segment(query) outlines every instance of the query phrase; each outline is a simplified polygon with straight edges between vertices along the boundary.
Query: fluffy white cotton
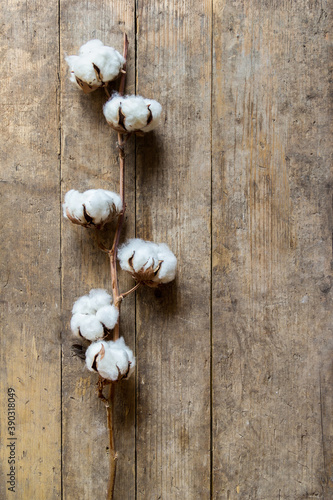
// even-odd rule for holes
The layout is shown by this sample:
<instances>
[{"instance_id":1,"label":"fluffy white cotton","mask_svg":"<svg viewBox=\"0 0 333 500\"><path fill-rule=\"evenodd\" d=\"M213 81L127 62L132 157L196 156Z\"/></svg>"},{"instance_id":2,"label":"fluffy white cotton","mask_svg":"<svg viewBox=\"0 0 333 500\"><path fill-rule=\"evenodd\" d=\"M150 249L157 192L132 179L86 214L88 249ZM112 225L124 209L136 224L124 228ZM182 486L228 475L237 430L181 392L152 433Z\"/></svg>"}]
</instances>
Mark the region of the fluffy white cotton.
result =
<instances>
[{"instance_id":1,"label":"fluffy white cotton","mask_svg":"<svg viewBox=\"0 0 333 500\"><path fill-rule=\"evenodd\" d=\"M102 325L103 324L106 328L110 329L114 328L114 327L117 322L119 314L118 310L115 306L111 305L106 305L102 307L96 312L96 317Z\"/></svg>"},{"instance_id":2,"label":"fluffy white cotton","mask_svg":"<svg viewBox=\"0 0 333 500\"><path fill-rule=\"evenodd\" d=\"M160 119L162 108L160 104L154 100L144 98L140 96L123 96L116 95L106 102L103 108L104 115L108 123L116 130L126 132L148 132L153 129L158 125Z\"/></svg>"},{"instance_id":3,"label":"fluffy white cotton","mask_svg":"<svg viewBox=\"0 0 333 500\"><path fill-rule=\"evenodd\" d=\"M101 323L95 315L77 313L72 316L71 323L71 329L75 336L82 336L88 340L93 341L103 337L104 333L104 329Z\"/></svg>"},{"instance_id":4,"label":"fluffy white cotton","mask_svg":"<svg viewBox=\"0 0 333 500\"><path fill-rule=\"evenodd\" d=\"M102 377L109 380L116 381L124 377L128 378L133 373L135 365L135 359L132 351L125 343L123 337L114 341L108 341L110 342L101 341L91 344L86 351L86 366L91 371L97 371L100 375Z\"/></svg>"},{"instance_id":5,"label":"fluffy white cotton","mask_svg":"<svg viewBox=\"0 0 333 500\"><path fill-rule=\"evenodd\" d=\"M103 337L105 333L114 328L117 323L119 315L118 309L112 304L112 297L106 290L100 289L92 289L89 294L81 297L74 303L72 311L71 328L72 331L75 336L80 336L90 341L94 341Z\"/></svg>"},{"instance_id":6,"label":"fluffy white cotton","mask_svg":"<svg viewBox=\"0 0 333 500\"><path fill-rule=\"evenodd\" d=\"M177 260L175 256L166 244L159 244L139 239L130 239L118 249L118 258L122 269L132 273L137 281L151 281L155 283L167 283L171 281L175 278L176 272ZM157 271L155 274L151 271Z\"/></svg>"},{"instance_id":7,"label":"fluffy white cotton","mask_svg":"<svg viewBox=\"0 0 333 500\"><path fill-rule=\"evenodd\" d=\"M102 226L109 221L122 210L122 205L121 198L115 193L101 189L92 189L81 193L75 190L71 190L66 193L63 205L63 214L65 218L70 219L73 223L85 226L85 227L94 226Z\"/></svg>"},{"instance_id":8,"label":"fluffy white cotton","mask_svg":"<svg viewBox=\"0 0 333 500\"><path fill-rule=\"evenodd\" d=\"M70 69L71 75L70 80L79 85L85 92L89 92L115 79L119 74L122 67L125 62L123 56L112 47L104 46L100 40L91 40L82 46L79 50L79 54L66 57L65 59ZM83 81L83 85L79 83Z\"/></svg>"},{"instance_id":9,"label":"fluffy white cotton","mask_svg":"<svg viewBox=\"0 0 333 500\"><path fill-rule=\"evenodd\" d=\"M96 312L101 308L106 305L108 305L112 302L112 298L110 294L105 290L103 289L91 289L88 296L91 305L94 309Z\"/></svg>"},{"instance_id":10,"label":"fluffy white cotton","mask_svg":"<svg viewBox=\"0 0 333 500\"><path fill-rule=\"evenodd\" d=\"M163 261L161 265L160 269L158 273L158 278L161 283L167 283L175 279L176 273L177 261L176 257L166 244L163 243L158 245L157 254L159 261Z\"/></svg>"},{"instance_id":11,"label":"fluffy white cotton","mask_svg":"<svg viewBox=\"0 0 333 500\"><path fill-rule=\"evenodd\" d=\"M88 295L87 295L80 297L74 304L72 310L72 314L80 313L83 314L95 314L96 310L91 303L91 301Z\"/></svg>"}]
</instances>

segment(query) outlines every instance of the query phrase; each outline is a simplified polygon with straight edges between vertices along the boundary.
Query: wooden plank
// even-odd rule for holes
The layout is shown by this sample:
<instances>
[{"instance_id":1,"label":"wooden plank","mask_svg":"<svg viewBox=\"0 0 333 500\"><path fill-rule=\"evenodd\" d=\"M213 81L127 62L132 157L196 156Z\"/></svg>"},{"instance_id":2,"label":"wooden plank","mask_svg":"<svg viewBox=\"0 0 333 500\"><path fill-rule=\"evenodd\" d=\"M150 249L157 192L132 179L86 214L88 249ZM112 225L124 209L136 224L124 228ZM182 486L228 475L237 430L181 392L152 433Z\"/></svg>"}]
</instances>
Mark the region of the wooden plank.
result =
<instances>
[{"instance_id":1,"label":"wooden plank","mask_svg":"<svg viewBox=\"0 0 333 500\"><path fill-rule=\"evenodd\" d=\"M62 230L64 346L63 370L63 498L105 498L109 474L108 439L105 407L97 400L96 387L97 378L85 370L80 359L72 356L69 321L74 300L94 288L106 288L111 292L110 273L108 259L96 246L91 236L91 231L75 227L64 220ZM104 2L81 2L72 1L61 1L62 121L62 164L63 196L71 187L80 191L96 187L119 191L119 170L116 146L117 136L107 125L101 109L106 97L101 90L86 96L68 82L68 70L63 55L75 53L81 45L90 39L97 38L123 52L123 31L128 33L130 43L127 88L130 93L134 93L134 63L135 47L134 24L134 4L133 0ZM119 456L114 499L134 499L135 485L135 379L118 384L116 405L115 440ZM135 189L134 174L135 170L134 149L127 149L126 197L128 212L125 234L134 235L135 208L134 199ZM131 295L122 308L122 319L121 331L130 347L135 347L135 334L134 299ZM132 279L126 277L121 279L121 289L128 289Z\"/></svg>"},{"instance_id":2,"label":"wooden plank","mask_svg":"<svg viewBox=\"0 0 333 500\"><path fill-rule=\"evenodd\" d=\"M213 139L213 418L214 470L213 499L269 499L332 498L332 429L328 423L332 406L329 394L331 339L332 270L331 199L329 177L329 86L328 41L329 22L327 2L283 1L230 2L214 0Z\"/></svg>"},{"instance_id":3,"label":"wooden plank","mask_svg":"<svg viewBox=\"0 0 333 500\"><path fill-rule=\"evenodd\" d=\"M1 499L60 499L61 489L60 338L60 320L59 266L60 258L58 128L58 58L58 2L25 2L8 0L2 4L1 52L2 56L1 83L1 180L1 321L0 354L1 366L0 393L1 418L0 423ZM8 419L15 422L15 431L8 431ZM15 391L15 402L8 398L8 389ZM8 475L15 472L15 480Z\"/></svg>"},{"instance_id":4,"label":"wooden plank","mask_svg":"<svg viewBox=\"0 0 333 500\"><path fill-rule=\"evenodd\" d=\"M137 140L137 236L158 242L166 242L178 257L178 274L175 282L158 290L139 290L137 294L137 352L138 356L137 439L137 499L210 499L210 320L209 316L210 284L210 84L211 2L148 2L139 1L137 9L138 40L137 81L138 94L157 99L163 105L163 120L157 131Z\"/></svg>"}]
</instances>

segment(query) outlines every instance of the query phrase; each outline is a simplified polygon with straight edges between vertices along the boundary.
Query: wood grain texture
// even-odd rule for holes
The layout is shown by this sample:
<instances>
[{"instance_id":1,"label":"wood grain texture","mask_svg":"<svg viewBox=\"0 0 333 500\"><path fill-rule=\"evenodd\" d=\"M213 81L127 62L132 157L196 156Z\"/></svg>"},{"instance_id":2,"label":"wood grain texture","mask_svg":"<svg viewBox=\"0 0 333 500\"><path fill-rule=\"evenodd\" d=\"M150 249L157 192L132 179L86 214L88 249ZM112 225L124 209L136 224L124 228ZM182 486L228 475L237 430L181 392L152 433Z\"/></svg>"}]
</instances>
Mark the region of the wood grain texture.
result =
<instances>
[{"instance_id":1,"label":"wood grain texture","mask_svg":"<svg viewBox=\"0 0 333 500\"><path fill-rule=\"evenodd\" d=\"M332 428L329 423L332 334L331 328L332 282L331 186L329 164L329 113L328 2L284 1L227 2L215 0L214 5L213 139L213 468L213 499L295 499L316 498L327 499L332 497Z\"/></svg>"},{"instance_id":2,"label":"wood grain texture","mask_svg":"<svg viewBox=\"0 0 333 500\"><path fill-rule=\"evenodd\" d=\"M118 384L116 398L115 439L119 457L114 500L298 500L314 498L328 500L333 497L332 356L332 183L329 163L331 125L329 39L332 17L327 0L245 0L163 1L124 0L27 2L7 0L2 6L1 51L1 219L2 223L1 268L0 406L6 417L8 386L16 389L17 469L15 494L8 491L4 478L8 472L7 419L0 418L1 500L105 499L109 471L106 411L96 397L96 379L73 354L69 323L74 300L96 286L111 290L108 258L95 245L92 231L72 225L62 217L60 203L69 189L119 188L117 134L108 128L101 110L106 97L101 90L86 96L70 83L64 55L75 53L84 42L96 37L122 51L124 30L130 38L126 91L157 99L163 105L163 119L158 129L142 138L131 138L126 147L126 187L127 219L121 240L135 236L168 244L178 258L177 281L154 291L141 288L122 305L121 333L137 354L137 377ZM121 291L129 289L133 280L121 273Z\"/></svg>"},{"instance_id":3,"label":"wood grain texture","mask_svg":"<svg viewBox=\"0 0 333 500\"><path fill-rule=\"evenodd\" d=\"M108 257L98 249L90 231L64 221L62 228L62 263L63 317L64 321L63 338L63 498L68 500L76 498L89 499L106 497L109 472L108 441L105 406L97 399L96 386L97 378L86 370L82 361L72 355L71 347L72 341L69 324L74 300L94 288L105 288L111 292L110 271ZM119 192L119 176L118 153L116 148L117 134L108 127L102 112L102 106L106 99L104 92L100 90L86 96L69 82L67 66L63 55L76 53L80 46L90 39L97 38L123 52L123 31L127 32L129 39L129 68L127 78L127 92L134 93L135 44L134 27L134 1L93 2L61 1L60 24L61 28L62 94L61 110L62 122L62 199L67 191L72 188L82 191L91 188L102 188ZM116 395L115 440L119 456L114 499L134 499L135 492L135 380L118 384ZM128 214L123 237L134 235L135 212L134 148L129 145L126 172L126 199ZM135 347L134 297L130 296L122 307L121 333L130 347ZM122 276L121 289L126 291L131 285L132 281Z\"/></svg>"},{"instance_id":4,"label":"wood grain texture","mask_svg":"<svg viewBox=\"0 0 333 500\"><path fill-rule=\"evenodd\" d=\"M8 0L1 5L1 137L1 170L0 179L1 201L1 326L0 349L1 370L0 387L0 452L1 468L0 499L39 499L44 500L60 498L61 491L60 324L60 300L59 283L60 244L59 231L58 90L58 22L57 1L50 0L47 4L39 1L27 2ZM7 428L7 391L10 386L16 392L15 423L15 464L9 464L11 440ZM15 491L9 491L9 479L10 465L15 465Z\"/></svg>"},{"instance_id":5,"label":"wood grain texture","mask_svg":"<svg viewBox=\"0 0 333 500\"><path fill-rule=\"evenodd\" d=\"M156 291L139 290L137 301L137 353L138 357L137 438L137 499L208 499L210 495L210 224L211 185L210 180L210 79L211 13L210 2L139 2L137 9L138 42L137 53L137 94L155 98L163 105L163 120L156 132L137 140L137 236L157 242L166 242L178 258L178 274L175 282Z\"/></svg>"}]
</instances>

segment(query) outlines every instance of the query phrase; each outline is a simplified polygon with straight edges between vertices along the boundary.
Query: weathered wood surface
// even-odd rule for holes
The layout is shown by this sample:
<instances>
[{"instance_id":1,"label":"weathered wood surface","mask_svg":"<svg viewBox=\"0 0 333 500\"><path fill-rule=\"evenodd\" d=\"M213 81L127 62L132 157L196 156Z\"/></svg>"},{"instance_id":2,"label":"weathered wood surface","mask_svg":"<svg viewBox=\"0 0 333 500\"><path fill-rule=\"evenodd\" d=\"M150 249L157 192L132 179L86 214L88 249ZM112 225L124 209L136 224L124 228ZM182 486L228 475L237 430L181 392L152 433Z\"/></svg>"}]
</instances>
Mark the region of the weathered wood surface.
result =
<instances>
[{"instance_id":1,"label":"weathered wood surface","mask_svg":"<svg viewBox=\"0 0 333 500\"><path fill-rule=\"evenodd\" d=\"M211 10L210 2L165 3L162 8L159 1L148 2L138 1L137 16L138 21L137 76L139 94L155 96L162 104L164 112L164 126L158 128L154 135L137 141L137 236L159 242L166 242L177 256L179 261L178 274L175 282L156 291L139 291L137 301L137 346L138 366L137 391L137 498L141 500L162 498L169 499L199 498L203 500L210 498L210 235L211 172L210 165L210 126ZM189 42L196 39L195 44Z\"/></svg>"},{"instance_id":2,"label":"weathered wood surface","mask_svg":"<svg viewBox=\"0 0 333 500\"><path fill-rule=\"evenodd\" d=\"M61 423L60 290L60 232L59 195L60 191L58 155L59 151L57 74L58 68L58 18L57 1L51 0L46 3L6 2L1 5L1 168L0 179L1 201L1 333L0 364L1 368L0 387L0 458L1 464L0 499L55 499L61 496ZM14 389L16 394L15 415L8 415L8 388ZM9 491L8 475L11 467L15 467L15 491ZM15 417L15 435L11 436L8 430L8 417Z\"/></svg>"},{"instance_id":3,"label":"weathered wood surface","mask_svg":"<svg viewBox=\"0 0 333 500\"><path fill-rule=\"evenodd\" d=\"M274 499L332 498L332 428L329 423L329 403L332 344L332 271L331 267L332 251L331 190L329 164L329 111L328 2L274 1L234 2L214 1L213 138L213 377L213 498Z\"/></svg>"},{"instance_id":4,"label":"weathered wood surface","mask_svg":"<svg viewBox=\"0 0 333 500\"><path fill-rule=\"evenodd\" d=\"M228 499L288 500L332 497L331 309L332 305L332 194L328 159L330 151L329 92L329 7L327 1L240 1L168 2L133 0L83 3L78 0L27 4L8 0L4 6L1 42L3 56L2 77L1 219L3 224L1 250L1 364L0 402L6 416L7 388L12 385L17 391L17 493L7 492L7 419L1 418L1 499L104 499L108 474L106 411L96 398L95 380L72 353L69 331L70 313L74 300L94 287L111 288L107 257L97 249L91 233L62 219L60 205L66 190L99 187L117 190L119 184L116 136L106 125L101 109L105 97L101 91L86 96L70 84L63 55L73 53L88 39L99 38L121 50L124 30L130 38L127 91L156 98L163 106L163 124L147 137L132 139L127 148L126 198L127 218L124 235L167 242L179 259L177 281L156 291L141 289L122 306L121 332L137 355L137 378L117 386L116 445L119 454L115 500ZM128 289L132 280L122 276L121 290Z\"/></svg>"}]
</instances>

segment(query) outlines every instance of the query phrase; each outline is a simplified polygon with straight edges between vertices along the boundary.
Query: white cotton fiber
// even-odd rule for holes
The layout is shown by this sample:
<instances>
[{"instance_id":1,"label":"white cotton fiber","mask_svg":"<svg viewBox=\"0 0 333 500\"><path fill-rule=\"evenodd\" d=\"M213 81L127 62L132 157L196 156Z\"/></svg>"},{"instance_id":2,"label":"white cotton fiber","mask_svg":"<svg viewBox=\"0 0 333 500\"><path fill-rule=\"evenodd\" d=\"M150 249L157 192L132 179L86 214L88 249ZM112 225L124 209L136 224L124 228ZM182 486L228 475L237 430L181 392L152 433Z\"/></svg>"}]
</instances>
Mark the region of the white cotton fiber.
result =
<instances>
[{"instance_id":1,"label":"white cotton fiber","mask_svg":"<svg viewBox=\"0 0 333 500\"><path fill-rule=\"evenodd\" d=\"M87 367L89 371L95 371L93 367L95 359L95 358L100 352L102 348L102 346L104 346L104 350L107 343L104 341L99 341L97 342L93 342L87 349L85 354L86 360L86 367Z\"/></svg>"},{"instance_id":2,"label":"white cotton fiber","mask_svg":"<svg viewBox=\"0 0 333 500\"><path fill-rule=\"evenodd\" d=\"M106 328L110 329L113 329L117 322L118 321L119 313L118 309L113 305L106 305L102 307L96 312L96 317L102 325L103 324Z\"/></svg>"},{"instance_id":3,"label":"white cotton fiber","mask_svg":"<svg viewBox=\"0 0 333 500\"><path fill-rule=\"evenodd\" d=\"M73 222L87 227L92 226L102 226L108 222L117 214L122 210L122 204L120 196L110 191L101 189L91 189L81 193L75 190L71 190L66 193L63 206L63 213L65 218L69 219Z\"/></svg>"},{"instance_id":4,"label":"white cotton fiber","mask_svg":"<svg viewBox=\"0 0 333 500\"><path fill-rule=\"evenodd\" d=\"M117 96L113 97L104 104L103 108L103 112L105 117L107 121L113 128L117 128L119 124L119 109L121 105L123 97Z\"/></svg>"},{"instance_id":5,"label":"white cotton fiber","mask_svg":"<svg viewBox=\"0 0 333 500\"><path fill-rule=\"evenodd\" d=\"M90 341L94 341L102 337L103 337L104 331L103 325L100 322L95 315L77 313L72 316L71 323L71 329L74 335L83 337Z\"/></svg>"},{"instance_id":6,"label":"white cotton fiber","mask_svg":"<svg viewBox=\"0 0 333 500\"><path fill-rule=\"evenodd\" d=\"M105 45L103 43L100 39L94 39L87 42L83 45L80 48L78 54L80 56L86 56L96 52L98 50Z\"/></svg>"},{"instance_id":7,"label":"white cotton fiber","mask_svg":"<svg viewBox=\"0 0 333 500\"><path fill-rule=\"evenodd\" d=\"M86 351L86 365L89 371L94 371L95 366L101 377L109 380L116 381L124 377L129 377L134 370L135 364L135 359L131 350L126 346L123 338L117 339L119 340L106 342L102 341L91 344Z\"/></svg>"},{"instance_id":8,"label":"white cotton fiber","mask_svg":"<svg viewBox=\"0 0 333 500\"><path fill-rule=\"evenodd\" d=\"M166 244L163 243L158 245L157 254L159 261L163 261L161 265L160 269L158 273L158 278L161 283L167 283L175 279L176 273L177 261L176 257Z\"/></svg>"},{"instance_id":9,"label":"white cotton fiber","mask_svg":"<svg viewBox=\"0 0 333 500\"><path fill-rule=\"evenodd\" d=\"M91 86L86 91L94 90L108 82L113 80L118 76L125 61L122 55L113 48L106 46L99 40L91 40L82 46L79 50L78 56L74 55L66 57L65 59L70 69L71 75L70 80L77 84L77 78L89 86Z\"/></svg>"},{"instance_id":10,"label":"white cotton fiber","mask_svg":"<svg viewBox=\"0 0 333 500\"><path fill-rule=\"evenodd\" d=\"M82 224L86 222L84 216L83 209L84 199L82 194L75 190L69 190L65 195L63 207L63 214L65 218L68 218L68 214L74 219L78 221Z\"/></svg>"},{"instance_id":11,"label":"white cotton fiber","mask_svg":"<svg viewBox=\"0 0 333 500\"><path fill-rule=\"evenodd\" d=\"M130 239L118 249L118 258L121 268L133 274L140 273L140 277L134 276L139 281L152 281L155 283L167 283L175 279L177 260L175 256L166 244L159 244L139 239ZM151 270L157 270L156 275L151 276ZM143 273L147 270L150 274L149 277Z\"/></svg>"},{"instance_id":12,"label":"white cotton fiber","mask_svg":"<svg viewBox=\"0 0 333 500\"><path fill-rule=\"evenodd\" d=\"M81 336L90 341L94 341L102 338L108 332L104 329L110 330L114 328L117 323L119 315L119 311L112 303L112 297L105 289L91 289L89 294L81 297L74 303L72 311L71 328L72 331L75 336Z\"/></svg>"},{"instance_id":13,"label":"white cotton fiber","mask_svg":"<svg viewBox=\"0 0 333 500\"><path fill-rule=\"evenodd\" d=\"M125 117L124 123L126 130L130 132L143 129L147 124L148 119L149 115L149 109L146 103L144 98L140 96L128 96L130 97L124 98L121 104L121 111Z\"/></svg>"},{"instance_id":14,"label":"white cotton fiber","mask_svg":"<svg viewBox=\"0 0 333 500\"><path fill-rule=\"evenodd\" d=\"M89 293L89 298L91 306L93 307L95 311L106 305L108 305L112 302L112 298L111 296L106 290L102 289L91 289Z\"/></svg>"},{"instance_id":15,"label":"white cotton fiber","mask_svg":"<svg viewBox=\"0 0 333 500\"><path fill-rule=\"evenodd\" d=\"M140 96L122 96L116 95L106 102L103 108L103 112L106 119L109 124L118 131L131 132L147 132L155 128L158 124L161 114L162 107L157 101L146 99Z\"/></svg>"},{"instance_id":16,"label":"white cotton fiber","mask_svg":"<svg viewBox=\"0 0 333 500\"><path fill-rule=\"evenodd\" d=\"M72 310L72 314L80 313L83 314L95 314L96 310L93 306L90 299L88 295L87 295L80 297L74 304Z\"/></svg>"},{"instance_id":17,"label":"white cotton fiber","mask_svg":"<svg viewBox=\"0 0 333 500\"><path fill-rule=\"evenodd\" d=\"M162 110L162 106L157 101L149 99L145 99L145 103L151 112L153 118L152 121L143 128L143 132L148 132L154 129L158 124L160 120Z\"/></svg>"}]
</instances>

